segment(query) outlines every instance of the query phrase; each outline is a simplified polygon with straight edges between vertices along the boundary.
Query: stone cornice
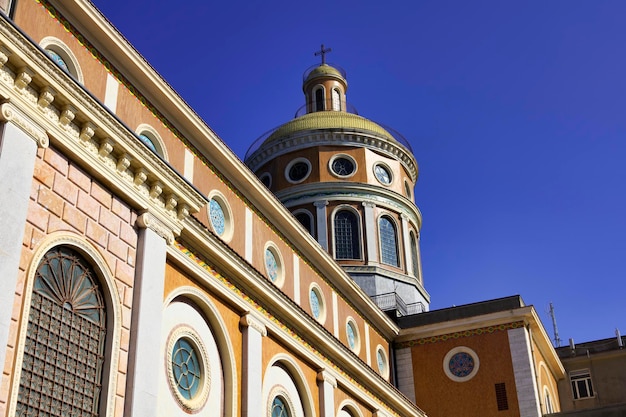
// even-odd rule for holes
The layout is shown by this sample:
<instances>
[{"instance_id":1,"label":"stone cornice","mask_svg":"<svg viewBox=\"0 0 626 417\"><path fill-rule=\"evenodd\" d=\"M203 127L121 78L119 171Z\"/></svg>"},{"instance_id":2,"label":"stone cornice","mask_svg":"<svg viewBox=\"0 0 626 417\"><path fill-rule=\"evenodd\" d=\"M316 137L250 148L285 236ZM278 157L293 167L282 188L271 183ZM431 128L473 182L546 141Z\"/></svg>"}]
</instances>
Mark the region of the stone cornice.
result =
<instances>
[{"instance_id":1,"label":"stone cornice","mask_svg":"<svg viewBox=\"0 0 626 417\"><path fill-rule=\"evenodd\" d=\"M422 216L418 207L405 197L393 191L382 188L378 186L361 183L317 183L313 184L308 184L291 187L281 192L277 193L277 197L287 208L299 205L313 203L320 200L333 201L355 202L360 203L366 201L370 202L382 207L407 215L407 220L415 225L420 229L422 224Z\"/></svg>"},{"instance_id":2,"label":"stone cornice","mask_svg":"<svg viewBox=\"0 0 626 417\"><path fill-rule=\"evenodd\" d=\"M293 135L261 145L245 162L253 172L269 161L281 155L308 148L323 146L339 146L362 147L370 149L394 159L400 161L410 175L413 182L416 182L418 174L418 167L413 155L402 146L390 140L366 132L336 132L329 129L321 129L317 130L308 130L300 131Z\"/></svg>"},{"instance_id":3,"label":"stone cornice","mask_svg":"<svg viewBox=\"0 0 626 417\"><path fill-rule=\"evenodd\" d=\"M35 120L55 147L63 151L74 161L136 209L148 210L177 234L182 228L182 222L189 214L197 212L206 202L203 196L162 160L148 149L116 118L40 50L11 25L5 18L0 18L0 62L7 58L0 70L0 96L11 101L9 106L5 106L4 118L11 117L14 122L25 118ZM39 143L45 143L40 133L31 129Z\"/></svg>"}]
</instances>

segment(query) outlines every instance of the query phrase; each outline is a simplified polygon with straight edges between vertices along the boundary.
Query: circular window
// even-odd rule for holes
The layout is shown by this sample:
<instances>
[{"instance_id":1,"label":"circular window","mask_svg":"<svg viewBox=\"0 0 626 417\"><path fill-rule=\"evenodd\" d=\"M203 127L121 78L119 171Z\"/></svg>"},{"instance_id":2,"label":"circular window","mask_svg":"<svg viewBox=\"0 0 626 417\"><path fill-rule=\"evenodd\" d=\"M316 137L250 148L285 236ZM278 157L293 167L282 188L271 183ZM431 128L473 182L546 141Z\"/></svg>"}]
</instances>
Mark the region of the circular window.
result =
<instances>
[{"instance_id":1,"label":"circular window","mask_svg":"<svg viewBox=\"0 0 626 417\"><path fill-rule=\"evenodd\" d=\"M388 363L387 356L382 346L378 346L376 356L378 369L381 375L386 378L389 374L389 368Z\"/></svg>"},{"instance_id":2,"label":"circular window","mask_svg":"<svg viewBox=\"0 0 626 417\"><path fill-rule=\"evenodd\" d=\"M283 273L281 259L278 252L275 247L271 246L267 246L265 250L265 266L268 278L277 285L281 285L283 280Z\"/></svg>"},{"instance_id":3,"label":"circular window","mask_svg":"<svg viewBox=\"0 0 626 417\"><path fill-rule=\"evenodd\" d=\"M199 336L190 327L181 327L174 330L169 338L167 364L169 384L178 401L185 409L196 410L202 407L208 398L210 385L207 356Z\"/></svg>"},{"instance_id":4,"label":"circular window","mask_svg":"<svg viewBox=\"0 0 626 417\"><path fill-rule=\"evenodd\" d=\"M353 319L349 318L346 325L346 333L348 345L355 353L359 351L360 345L359 337L357 328L355 323Z\"/></svg>"},{"instance_id":5,"label":"circular window","mask_svg":"<svg viewBox=\"0 0 626 417\"><path fill-rule=\"evenodd\" d=\"M311 171L311 164L307 159L303 158L297 158L289 163L286 168L285 173L287 180L292 183L299 183L305 180L309 175Z\"/></svg>"},{"instance_id":6,"label":"circular window","mask_svg":"<svg viewBox=\"0 0 626 417\"><path fill-rule=\"evenodd\" d=\"M209 210L211 223L216 233L221 236L225 233L225 217L224 212L219 202L214 199L211 199L209 205Z\"/></svg>"},{"instance_id":7,"label":"circular window","mask_svg":"<svg viewBox=\"0 0 626 417\"><path fill-rule=\"evenodd\" d=\"M309 301L312 313L314 318L320 322L324 322L326 313L324 299L322 293L320 289L317 285L313 284L312 285L309 292Z\"/></svg>"},{"instance_id":8,"label":"circular window","mask_svg":"<svg viewBox=\"0 0 626 417\"><path fill-rule=\"evenodd\" d=\"M374 168L374 172L376 177L381 184L387 185L391 184L392 180L392 175L390 169L389 169L385 166L381 164L376 164Z\"/></svg>"},{"instance_id":9,"label":"circular window","mask_svg":"<svg viewBox=\"0 0 626 417\"><path fill-rule=\"evenodd\" d=\"M344 178L352 176L356 171L356 162L352 158L347 155L337 155L329 161L330 168L332 173L338 177Z\"/></svg>"},{"instance_id":10,"label":"circular window","mask_svg":"<svg viewBox=\"0 0 626 417\"><path fill-rule=\"evenodd\" d=\"M202 371L196 350L189 339L181 338L175 342L172 353L172 365L173 375L179 392L185 399L190 400L196 395L200 386L202 375Z\"/></svg>"},{"instance_id":11,"label":"circular window","mask_svg":"<svg viewBox=\"0 0 626 417\"><path fill-rule=\"evenodd\" d=\"M232 215L230 208L222 194L218 191L214 190L209 195L209 202L207 206L208 215L210 223L214 232L224 240L227 241L231 239L233 234Z\"/></svg>"},{"instance_id":12,"label":"circular window","mask_svg":"<svg viewBox=\"0 0 626 417\"><path fill-rule=\"evenodd\" d=\"M449 378L458 382L464 382L474 377L478 370L479 366L479 362L477 354L472 349L462 346L450 350L445 356L443 364L444 371Z\"/></svg>"}]
</instances>

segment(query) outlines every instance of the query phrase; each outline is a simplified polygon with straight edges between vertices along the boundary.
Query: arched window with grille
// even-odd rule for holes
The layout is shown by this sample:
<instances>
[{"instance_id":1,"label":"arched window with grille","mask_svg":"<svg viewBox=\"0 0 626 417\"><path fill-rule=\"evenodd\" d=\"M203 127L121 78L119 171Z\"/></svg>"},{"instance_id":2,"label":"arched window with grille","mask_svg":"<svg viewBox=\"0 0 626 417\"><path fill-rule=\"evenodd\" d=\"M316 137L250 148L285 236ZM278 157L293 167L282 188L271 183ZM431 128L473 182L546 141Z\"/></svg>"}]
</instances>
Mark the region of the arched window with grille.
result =
<instances>
[{"instance_id":1,"label":"arched window with grille","mask_svg":"<svg viewBox=\"0 0 626 417\"><path fill-rule=\"evenodd\" d=\"M359 230L357 217L355 213L349 210L341 210L336 213L334 221L335 249L335 255L336 259L361 259L361 253L359 241Z\"/></svg>"},{"instance_id":2,"label":"arched window with grille","mask_svg":"<svg viewBox=\"0 0 626 417\"><path fill-rule=\"evenodd\" d=\"M69 247L57 246L46 253L36 269L29 311L16 412L16 416L64 416L69 415L98 416L102 384L106 329L106 315L104 299L95 271L82 255Z\"/></svg>"},{"instance_id":3,"label":"arched window with grille","mask_svg":"<svg viewBox=\"0 0 626 417\"><path fill-rule=\"evenodd\" d=\"M396 227L390 218L386 216L382 216L379 220L379 231L381 254L382 263L398 267L399 262L396 233Z\"/></svg>"}]
</instances>

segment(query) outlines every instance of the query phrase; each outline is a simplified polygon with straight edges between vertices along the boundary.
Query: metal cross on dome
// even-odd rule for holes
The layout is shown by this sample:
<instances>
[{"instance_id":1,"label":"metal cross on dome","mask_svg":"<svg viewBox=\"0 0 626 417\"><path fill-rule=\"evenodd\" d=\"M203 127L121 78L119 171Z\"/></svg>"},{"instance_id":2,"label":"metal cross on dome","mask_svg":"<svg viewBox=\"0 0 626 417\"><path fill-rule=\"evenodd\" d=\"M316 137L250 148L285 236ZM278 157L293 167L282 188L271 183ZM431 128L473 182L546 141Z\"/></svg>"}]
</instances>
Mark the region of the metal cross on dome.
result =
<instances>
[{"instance_id":1,"label":"metal cross on dome","mask_svg":"<svg viewBox=\"0 0 626 417\"><path fill-rule=\"evenodd\" d=\"M322 64L323 66L326 62L325 56L327 52L328 53L332 51L332 49L330 48L325 48L323 43L322 45L321 43L321 48L319 51L315 52L315 56L320 56L321 54Z\"/></svg>"}]
</instances>

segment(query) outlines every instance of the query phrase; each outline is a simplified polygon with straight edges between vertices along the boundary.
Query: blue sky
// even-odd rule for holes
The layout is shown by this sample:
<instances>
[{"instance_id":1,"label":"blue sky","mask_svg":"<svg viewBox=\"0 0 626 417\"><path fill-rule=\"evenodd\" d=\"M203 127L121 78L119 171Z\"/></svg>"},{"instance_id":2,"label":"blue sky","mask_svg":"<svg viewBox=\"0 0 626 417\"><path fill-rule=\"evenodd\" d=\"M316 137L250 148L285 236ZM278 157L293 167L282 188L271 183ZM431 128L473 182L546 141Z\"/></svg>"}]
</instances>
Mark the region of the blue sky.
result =
<instances>
[{"instance_id":1,"label":"blue sky","mask_svg":"<svg viewBox=\"0 0 626 417\"><path fill-rule=\"evenodd\" d=\"M424 217L421 244L426 288L432 296L432 310L515 294L535 306L550 336L553 329L547 312L550 301L555 307L560 336L565 346L569 337L578 342L613 337L616 326L626 334L625 279L626 223L626 1L450 1L440 0L388 1L215 1L186 0L173 7L170 1L95 0L95 4L241 159L251 143L266 131L291 119L304 100L301 88L303 70L320 60L312 55L323 43L332 49L326 60L347 70L348 100L364 116L397 129L410 141L421 169L415 197Z\"/></svg>"}]
</instances>

